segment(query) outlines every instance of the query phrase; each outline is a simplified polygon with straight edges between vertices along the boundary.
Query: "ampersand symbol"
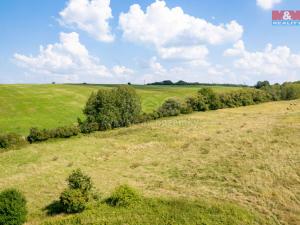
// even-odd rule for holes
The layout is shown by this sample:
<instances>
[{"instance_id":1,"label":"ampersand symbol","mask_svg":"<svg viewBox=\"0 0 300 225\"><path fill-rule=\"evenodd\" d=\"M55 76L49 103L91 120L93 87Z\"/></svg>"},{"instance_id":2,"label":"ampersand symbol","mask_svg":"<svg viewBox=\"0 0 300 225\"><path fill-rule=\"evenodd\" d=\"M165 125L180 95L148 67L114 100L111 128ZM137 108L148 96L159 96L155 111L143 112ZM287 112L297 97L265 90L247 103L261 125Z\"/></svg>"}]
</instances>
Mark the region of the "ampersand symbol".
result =
<instances>
[{"instance_id":1,"label":"ampersand symbol","mask_svg":"<svg viewBox=\"0 0 300 225\"><path fill-rule=\"evenodd\" d=\"M289 12L290 11L285 11L283 15L283 20L291 20L292 18Z\"/></svg>"}]
</instances>

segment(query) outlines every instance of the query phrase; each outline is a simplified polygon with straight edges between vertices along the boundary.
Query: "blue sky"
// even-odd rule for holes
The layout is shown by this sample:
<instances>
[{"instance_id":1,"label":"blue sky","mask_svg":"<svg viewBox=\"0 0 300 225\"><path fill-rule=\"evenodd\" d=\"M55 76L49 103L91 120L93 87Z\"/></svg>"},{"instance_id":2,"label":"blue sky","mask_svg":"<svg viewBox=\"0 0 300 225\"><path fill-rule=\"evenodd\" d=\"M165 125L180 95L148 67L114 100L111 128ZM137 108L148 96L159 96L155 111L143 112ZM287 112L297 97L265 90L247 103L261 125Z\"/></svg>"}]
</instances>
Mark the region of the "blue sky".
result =
<instances>
[{"instance_id":1,"label":"blue sky","mask_svg":"<svg viewBox=\"0 0 300 225\"><path fill-rule=\"evenodd\" d=\"M48 83L53 81L61 83L66 82L121 83L144 83L167 79L205 82L254 84L257 80L269 80L273 82L300 80L300 47L299 43L300 27L271 26L271 10L300 10L300 0L229 0L225 1L215 0L191 0L187 1L171 0L159 1L151 0L62 0L58 1L48 0L2 0L0 4L0 83Z\"/></svg>"}]
</instances>

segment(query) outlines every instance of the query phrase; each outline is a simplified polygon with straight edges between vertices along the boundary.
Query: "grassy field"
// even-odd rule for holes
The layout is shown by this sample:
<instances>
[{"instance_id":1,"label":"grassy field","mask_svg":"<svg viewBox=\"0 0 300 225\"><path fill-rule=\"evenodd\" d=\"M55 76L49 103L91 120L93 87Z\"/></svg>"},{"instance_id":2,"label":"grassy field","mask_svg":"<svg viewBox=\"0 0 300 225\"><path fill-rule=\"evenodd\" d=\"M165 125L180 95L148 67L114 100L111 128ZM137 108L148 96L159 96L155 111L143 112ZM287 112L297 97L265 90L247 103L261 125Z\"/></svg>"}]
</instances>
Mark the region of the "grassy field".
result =
<instances>
[{"instance_id":1,"label":"grassy field","mask_svg":"<svg viewBox=\"0 0 300 225\"><path fill-rule=\"evenodd\" d=\"M100 88L109 88L114 85L101 86L89 85L0 85L0 133L14 132L27 135L31 127L49 128L76 123L78 117L82 117L82 110L90 94ZM150 112L160 106L164 100L170 97L183 97L193 95L202 86L185 86L181 87L163 86L134 86L141 97L144 112ZM214 87L215 90L222 92L234 89L229 87Z\"/></svg>"},{"instance_id":2,"label":"grassy field","mask_svg":"<svg viewBox=\"0 0 300 225\"><path fill-rule=\"evenodd\" d=\"M55 140L28 146L19 150L0 153L0 189L11 187L15 187L24 192L27 197L30 215L28 224L100 224L105 222L112 224L140 224L194 224L202 222L206 224L256 224L300 224L300 175L299 171L300 151L300 100L295 101L275 102L252 106L199 113L173 118L169 118L106 132L99 132L86 136L77 137L67 140ZM58 198L59 194L66 186L65 179L74 168L80 168L92 177L96 187L101 192L103 197L108 196L115 187L121 184L128 184L143 193L148 200L144 204L128 209L115 209L102 204L93 207L82 214L71 216L60 215L56 216L48 216L43 208ZM65 100L73 99L74 108L78 107L78 114L80 109L76 99L80 99L84 102L85 95L89 93L92 87L55 86L49 89L55 94L59 91L67 96ZM45 94L42 88L40 98L51 99L58 95ZM145 98L147 91L154 92L147 90L139 90ZM57 97L57 106L65 102ZM19 89L18 96L22 96L23 90ZM78 94L74 97L74 87ZM29 93L31 88L26 88Z\"/></svg>"}]
</instances>

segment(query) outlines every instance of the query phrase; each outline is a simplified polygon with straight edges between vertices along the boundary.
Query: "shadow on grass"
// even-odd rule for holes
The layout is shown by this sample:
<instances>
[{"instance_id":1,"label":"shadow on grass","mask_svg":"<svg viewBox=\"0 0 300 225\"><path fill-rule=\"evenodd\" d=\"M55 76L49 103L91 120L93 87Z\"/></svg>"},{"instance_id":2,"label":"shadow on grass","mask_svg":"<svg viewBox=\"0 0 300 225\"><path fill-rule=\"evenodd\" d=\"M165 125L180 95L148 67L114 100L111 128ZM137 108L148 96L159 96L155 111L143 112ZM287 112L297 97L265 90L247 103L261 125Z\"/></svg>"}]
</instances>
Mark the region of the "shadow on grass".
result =
<instances>
[{"instance_id":1,"label":"shadow on grass","mask_svg":"<svg viewBox=\"0 0 300 225\"><path fill-rule=\"evenodd\" d=\"M54 201L43 209L45 212L46 210L46 212L48 216L54 216L60 214L64 213L63 212L62 207L59 201L55 200L57 201Z\"/></svg>"}]
</instances>

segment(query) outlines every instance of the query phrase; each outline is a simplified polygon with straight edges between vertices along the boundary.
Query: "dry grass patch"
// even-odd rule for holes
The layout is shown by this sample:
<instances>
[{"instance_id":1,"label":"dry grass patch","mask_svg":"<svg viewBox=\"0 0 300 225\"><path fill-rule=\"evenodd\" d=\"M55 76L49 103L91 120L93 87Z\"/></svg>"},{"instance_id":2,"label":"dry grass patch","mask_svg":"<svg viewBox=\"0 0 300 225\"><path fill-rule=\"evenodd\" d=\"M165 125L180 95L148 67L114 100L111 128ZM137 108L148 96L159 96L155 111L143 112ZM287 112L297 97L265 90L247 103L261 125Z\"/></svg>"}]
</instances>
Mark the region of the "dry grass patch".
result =
<instances>
[{"instance_id":1,"label":"dry grass patch","mask_svg":"<svg viewBox=\"0 0 300 225\"><path fill-rule=\"evenodd\" d=\"M212 199L230 202L237 204L265 215L271 223L296 224L300 219L300 175L299 170L300 150L300 100L288 102L278 102L233 109L226 109L159 120L123 129L105 132L99 132L92 135L31 145L19 151L13 151L0 154L0 189L11 187L15 187L24 192L28 200L30 213L29 224L38 224L47 217L41 209L56 198L64 187L65 177L75 168L81 168L92 177L97 189L102 191L104 195L108 195L116 186L126 183L141 190L147 197L169 197L195 199ZM286 109L293 103L293 110Z\"/></svg>"}]
</instances>

